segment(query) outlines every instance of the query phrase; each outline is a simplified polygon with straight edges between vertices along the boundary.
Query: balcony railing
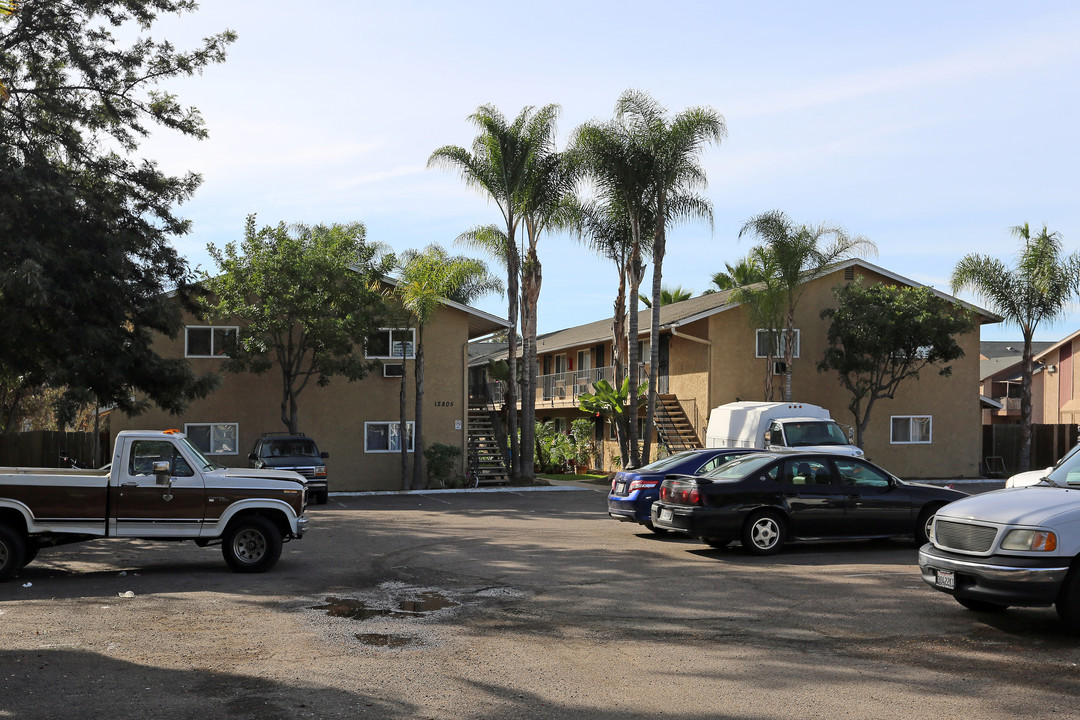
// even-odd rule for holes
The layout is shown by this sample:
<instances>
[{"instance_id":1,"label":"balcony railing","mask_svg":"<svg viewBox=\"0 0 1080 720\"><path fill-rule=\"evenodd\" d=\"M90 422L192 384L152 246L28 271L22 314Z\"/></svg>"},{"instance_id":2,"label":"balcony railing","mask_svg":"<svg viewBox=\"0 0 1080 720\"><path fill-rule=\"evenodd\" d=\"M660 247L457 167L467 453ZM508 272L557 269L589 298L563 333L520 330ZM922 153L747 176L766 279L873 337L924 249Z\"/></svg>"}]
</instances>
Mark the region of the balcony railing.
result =
<instances>
[{"instance_id":1,"label":"balcony railing","mask_svg":"<svg viewBox=\"0 0 1080 720\"><path fill-rule=\"evenodd\" d=\"M997 399L1003 406L1001 411L1006 412L1020 412L1021 406L1021 399L1019 398L1002 397Z\"/></svg>"}]
</instances>

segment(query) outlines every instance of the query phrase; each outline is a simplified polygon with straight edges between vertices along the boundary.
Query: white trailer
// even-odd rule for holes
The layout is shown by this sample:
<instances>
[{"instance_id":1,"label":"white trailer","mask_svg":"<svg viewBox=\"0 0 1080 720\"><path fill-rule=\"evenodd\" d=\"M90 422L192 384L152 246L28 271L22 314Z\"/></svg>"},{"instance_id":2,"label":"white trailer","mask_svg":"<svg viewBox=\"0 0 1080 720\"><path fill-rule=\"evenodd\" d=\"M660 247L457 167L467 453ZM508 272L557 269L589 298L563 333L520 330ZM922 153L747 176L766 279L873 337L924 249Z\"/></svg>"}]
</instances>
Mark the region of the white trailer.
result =
<instances>
[{"instance_id":1,"label":"white trailer","mask_svg":"<svg viewBox=\"0 0 1080 720\"><path fill-rule=\"evenodd\" d=\"M865 453L851 442L850 437L838 423L832 419L827 409L808 403L731 402L714 408L710 414L705 445L710 448L723 447L755 448L765 450L796 448L806 451L820 451L860 457Z\"/></svg>"}]
</instances>

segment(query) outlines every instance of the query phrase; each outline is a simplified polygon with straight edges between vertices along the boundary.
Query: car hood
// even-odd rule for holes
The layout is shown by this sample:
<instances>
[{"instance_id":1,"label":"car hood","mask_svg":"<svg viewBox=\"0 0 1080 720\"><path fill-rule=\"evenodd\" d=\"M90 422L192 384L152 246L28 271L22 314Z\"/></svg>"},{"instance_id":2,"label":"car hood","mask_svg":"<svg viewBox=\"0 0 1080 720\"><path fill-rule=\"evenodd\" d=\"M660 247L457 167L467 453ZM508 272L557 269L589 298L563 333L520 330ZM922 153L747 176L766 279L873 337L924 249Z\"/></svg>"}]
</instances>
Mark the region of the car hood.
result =
<instances>
[{"instance_id":1,"label":"car hood","mask_svg":"<svg viewBox=\"0 0 1080 720\"><path fill-rule=\"evenodd\" d=\"M1052 467L1043 469L1024 472L1013 475L1006 482L1006 488L1017 487L1023 487L1036 484L1044 477L1046 477L1053 469Z\"/></svg>"},{"instance_id":2,"label":"car hood","mask_svg":"<svg viewBox=\"0 0 1080 720\"><path fill-rule=\"evenodd\" d=\"M229 478L250 478L260 480L274 480L295 482L304 485L308 484L306 480L301 474L286 470L241 468L227 468L217 471Z\"/></svg>"},{"instance_id":3,"label":"car hood","mask_svg":"<svg viewBox=\"0 0 1080 720\"><path fill-rule=\"evenodd\" d=\"M1073 489L1045 486L1032 486L1017 488L1011 488L974 495L951 503L937 512L938 518L947 517L975 521L982 521L1010 525L1039 525L1047 523L1056 517L1068 513L1080 513L1080 489Z\"/></svg>"}]
</instances>

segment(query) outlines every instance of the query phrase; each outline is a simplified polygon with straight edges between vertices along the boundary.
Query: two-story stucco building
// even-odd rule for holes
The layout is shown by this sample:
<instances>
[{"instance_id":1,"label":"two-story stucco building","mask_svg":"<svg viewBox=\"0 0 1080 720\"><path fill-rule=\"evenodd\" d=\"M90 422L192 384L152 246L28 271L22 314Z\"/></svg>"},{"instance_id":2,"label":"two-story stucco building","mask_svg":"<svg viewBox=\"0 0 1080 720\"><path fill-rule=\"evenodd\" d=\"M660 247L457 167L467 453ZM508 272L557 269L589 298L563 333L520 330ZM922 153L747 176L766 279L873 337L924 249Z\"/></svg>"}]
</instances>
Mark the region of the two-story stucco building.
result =
<instances>
[{"instance_id":1,"label":"two-story stucco building","mask_svg":"<svg viewBox=\"0 0 1080 720\"><path fill-rule=\"evenodd\" d=\"M731 300L731 292L718 292L662 307L658 386L673 416L682 413L698 439L704 440L710 409L731 401L764 399L765 372L774 372L775 400L783 399L783 363L766 368L766 332L750 327L742 308ZM903 382L895 399L876 402L863 444L869 458L898 475L913 478L980 476L981 448L979 330L957 339L966 355L952 364L952 376L942 377L930 368L917 380ZM879 282L916 287L920 284L862 260L853 260L837 265L831 272L806 284L796 314L796 348L792 371L794 400L824 406L840 423L854 424L848 405L850 397L834 374L817 372L827 344L827 322L819 317L821 309L835 305L833 288L861 276L867 285ZM553 420L560 428L585 415L577 408L577 397L599 378L612 379L611 320L607 319L543 335L538 338L539 380L536 403L538 420ZM611 427L602 428L604 466L609 468L617 449ZM640 313L641 358L649 358L649 309ZM989 312L976 308L980 324L1001 321Z\"/></svg>"},{"instance_id":2,"label":"two-story stucco building","mask_svg":"<svg viewBox=\"0 0 1080 720\"><path fill-rule=\"evenodd\" d=\"M331 456L326 460L330 492L401 489L402 485L398 426L401 365L407 365L407 415L410 437L405 438L411 458L418 447L411 435L415 402L414 338L412 329L386 328L366 344L365 356L382 361L382 368L353 383L336 377L325 388L311 382L299 397L299 431L315 439L320 449ZM227 467L246 466L256 439L263 433L286 431L281 418L281 377L276 365L263 375L223 373L220 387L206 398L194 401L180 417L155 408L136 417L113 413L110 430L115 433L125 429L182 429L215 461ZM510 326L505 320L448 300L424 328L425 372L423 447L436 442L466 448L468 425L468 342ZM238 325L227 319L208 323L188 317L185 331L174 339L160 337L155 348L164 357L186 357L196 374L219 371L225 357L223 347L228 334L236 332Z\"/></svg>"}]
</instances>

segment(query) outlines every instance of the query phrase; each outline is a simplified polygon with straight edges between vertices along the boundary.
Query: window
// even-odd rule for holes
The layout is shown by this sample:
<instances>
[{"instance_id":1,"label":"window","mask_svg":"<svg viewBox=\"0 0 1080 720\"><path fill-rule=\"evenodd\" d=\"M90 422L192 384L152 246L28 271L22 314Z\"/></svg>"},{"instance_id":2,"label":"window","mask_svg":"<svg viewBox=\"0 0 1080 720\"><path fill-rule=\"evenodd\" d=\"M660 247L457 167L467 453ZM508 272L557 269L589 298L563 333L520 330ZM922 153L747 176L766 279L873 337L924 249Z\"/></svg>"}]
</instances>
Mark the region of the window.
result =
<instances>
[{"instance_id":1,"label":"window","mask_svg":"<svg viewBox=\"0 0 1080 720\"><path fill-rule=\"evenodd\" d=\"M932 442L932 416L892 416L891 421L891 444L928 444Z\"/></svg>"},{"instance_id":2,"label":"window","mask_svg":"<svg viewBox=\"0 0 1080 720\"><path fill-rule=\"evenodd\" d=\"M415 359L415 333L413 329L390 328L384 328L368 338L365 349L365 357L372 359Z\"/></svg>"},{"instance_id":3,"label":"window","mask_svg":"<svg viewBox=\"0 0 1080 720\"><path fill-rule=\"evenodd\" d=\"M786 484L801 485L828 485L832 483L832 473L830 468L823 460L787 460L784 464L784 480Z\"/></svg>"},{"instance_id":4,"label":"window","mask_svg":"<svg viewBox=\"0 0 1080 720\"><path fill-rule=\"evenodd\" d=\"M193 477L194 473L190 466L171 441L158 441L140 440L133 443L131 455L129 462L128 474L133 477L154 475L153 466L154 462L167 461L170 465L170 474L175 477Z\"/></svg>"},{"instance_id":5,"label":"window","mask_svg":"<svg viewBox=\"0 0 1080 720\"><path fill-rule=\"evenodd\" d=\"M834 461L843 484L864 487L888 488L891 484L889 477L875 468L853 459L839 457Z\"/></svg>"},{"instance_id":6,"label":"window","mask_svg":"<svg viewBox=\"0 0 1080 720\"><path fill-rule=\"evenodd\" d=\"M208 423L206 424L185 424L185 433L192 444L206 455L238 455L238 423Z\"/></svg>"},{"instance_id":7,"label":"window","mask_svg":"<svg viewBox=\"0 0 1080 720\"><path fill-rule=\"evenodd\" d=\"M401 448L399 432L401 426L397 420L392 422L365 422L365 452L371 453L388 452L400 452ZM407 452L414 452L414 423L410 421L407 424Z\"/></svg>"},{"instance_id":8,"label":"window","mask_svg":"<svg viewBox=\"0 0 1080 720\"><path fill-rule=\"evenodd\" d=\"M759 328L756 332L756 358L764 358L768 357L769 341L771 336L773 344L773 352L772 354L774 358L782 358L785 356L786 342L786 334L783 330L777 331L771 331ZM800 358L800 329L794 329L794 349L793 358Z\"/></svg>"},{"instance_id":9,"label":"window","mask_svg":"<svg viewBox=\"0 0 1080 720\"><path fill-rule=\"evenodd\" d=\"M185 357L194 358L225 357L230 344L236 341L237 326L187 326L185 338Z\"/></svg>"}]
</instances>

